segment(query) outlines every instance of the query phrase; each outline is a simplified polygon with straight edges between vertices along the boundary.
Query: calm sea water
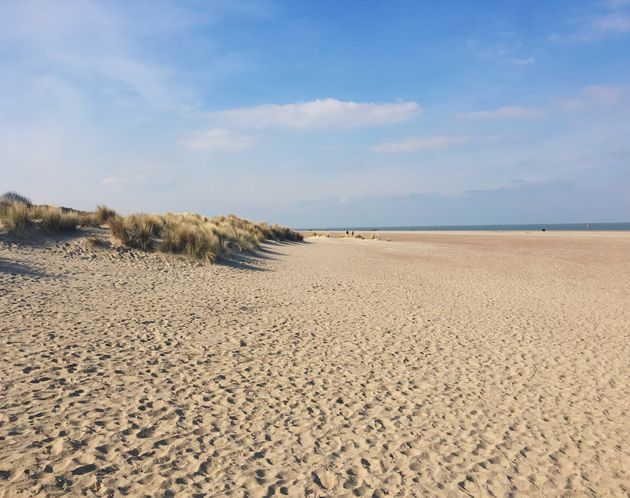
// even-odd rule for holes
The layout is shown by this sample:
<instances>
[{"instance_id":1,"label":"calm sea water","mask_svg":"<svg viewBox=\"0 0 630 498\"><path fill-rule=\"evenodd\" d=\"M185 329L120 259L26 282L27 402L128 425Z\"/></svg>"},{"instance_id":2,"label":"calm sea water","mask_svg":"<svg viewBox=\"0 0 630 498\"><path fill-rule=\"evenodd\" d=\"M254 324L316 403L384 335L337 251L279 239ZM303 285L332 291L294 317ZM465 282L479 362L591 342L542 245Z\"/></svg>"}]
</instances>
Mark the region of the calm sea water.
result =
<instances>
[{"instance_id":1,"label":"calm sea water","mask_svg":"<svg viewBox=\"0 0 630 498\"><path fill-rule=\"evenodd\" d=\"M618 223L587 223L551 224L527 224L505 225L449 225L427 226L399 226L377 227L348 227L326 228L311 228L303 230L338 231L352 230L357 231L459 231L543 231L630 231L630 222L622 222Z\"/></svg>"}]
</instances>

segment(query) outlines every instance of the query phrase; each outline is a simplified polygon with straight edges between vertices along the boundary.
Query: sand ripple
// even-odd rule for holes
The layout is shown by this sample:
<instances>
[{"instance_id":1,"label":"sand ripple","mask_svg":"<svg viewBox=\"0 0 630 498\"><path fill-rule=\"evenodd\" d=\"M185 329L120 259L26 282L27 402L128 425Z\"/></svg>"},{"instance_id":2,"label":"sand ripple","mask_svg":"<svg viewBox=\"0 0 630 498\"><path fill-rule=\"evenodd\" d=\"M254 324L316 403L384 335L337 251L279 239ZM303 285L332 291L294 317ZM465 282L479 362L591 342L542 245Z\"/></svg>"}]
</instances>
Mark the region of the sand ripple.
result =
<instances>
[{"instance_id":1,"label":"sand ripple","mask_svg":"<svg viewBox=\"0 0 630 498\"><path fill-rule=\"evenodd\" d=\"M428 236L404 242L313 239L305 245L267 245L261 256L240 265L205 267L153 254L92 252L74 241L43 248L0 243L0 496L9 496L329 496L627 496L630 491L630 386L630 287L629 238L471 236Z\"/></svg>"}]
</instances>

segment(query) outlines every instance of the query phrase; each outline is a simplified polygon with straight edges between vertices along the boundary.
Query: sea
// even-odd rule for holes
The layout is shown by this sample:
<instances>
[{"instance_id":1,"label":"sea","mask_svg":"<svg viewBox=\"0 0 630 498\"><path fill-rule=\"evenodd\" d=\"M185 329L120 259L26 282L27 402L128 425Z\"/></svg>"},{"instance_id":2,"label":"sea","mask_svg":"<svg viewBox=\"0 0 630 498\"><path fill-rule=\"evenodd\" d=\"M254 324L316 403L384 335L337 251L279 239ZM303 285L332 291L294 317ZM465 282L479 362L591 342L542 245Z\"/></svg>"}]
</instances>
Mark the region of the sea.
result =
<instances>
[{"instance_id":1,"label":"sea","mask_svg":"<svg viewBox=\"0 0 630 498\"><path fill-rule=\"evenodd\" d=\"M347 230L356 231L630 231L630 222L617 222L615 223L587 223L539 224L485 225L438 225L416 226L377 226L373 227L365 226L334 227L324 228L317 228L299 229L305 231L343 231Z\"/></svg>"}]
</instances>

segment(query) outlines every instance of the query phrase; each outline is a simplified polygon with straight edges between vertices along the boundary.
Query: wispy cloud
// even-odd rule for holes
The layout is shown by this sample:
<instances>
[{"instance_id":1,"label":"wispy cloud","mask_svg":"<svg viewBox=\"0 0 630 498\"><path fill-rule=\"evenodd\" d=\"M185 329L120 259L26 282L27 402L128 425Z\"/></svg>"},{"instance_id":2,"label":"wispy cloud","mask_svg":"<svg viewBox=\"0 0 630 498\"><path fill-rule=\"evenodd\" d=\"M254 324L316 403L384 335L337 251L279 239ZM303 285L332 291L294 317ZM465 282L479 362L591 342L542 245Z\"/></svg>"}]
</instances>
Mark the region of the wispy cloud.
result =
<instances>
[{"instance_id":1,"label":"wispy cloud","mask_svg":"<svg viewBox=\"0 0 630 498\"><path fill-rule=\"evenodd\" d=\"M592 85L584 88L576 95L570 98L558 99L557 102L561 109L567 111L573 111L589 109L608 109L617 107L625 103L630 103L630 87L626 86L600 85Z\"/></svg>"},{"instance_id":2,"label":"wispy cloud","mask_svg":"<svg viewBox=\"0 0 630 498\"><path fill-rule=\"evenodd\" d=\"M386 153L407 152L419 150L429 150L444 149L469 142L468 137L444 136L436 136L434 137L412 138L396 142L384 142L376 145L371 149L375 152Z\"/></svg>"},{"instance_id":3,"label":"wispy cloud","mask_svg":"<svg viewBox=\"0 0 630 498\"><path fill-rule=\"evenodd\" d=\"M53 3L42 0L24 0L19 2L0 3L0 46L4 47L19 71L14 71L8 76L27 82L44 74L53 75L83 95L105 99L116 105L127 106L135 104L159 111L173 111L197 109L200 99L194 84L200 80L206 85L232 73L241 72L246 64L247 56L237 50L224 50L208 40L215 40L211 28L226 18L266 18L272 16L271 5L266 2L236 1L232 2L216 1L193 6L167 0L162 2L101 2L89 0L60 0ZM192 71L178 50L183 39L188 41L191 47L204 42L204 62L207 73ZM0 65L0 77L6 77Z\"/></svg>"},{"instance_id":4,"label":"wispy cloud","mask_svg":"<svg viewBox=\"0 0 630 498\"><path fill-rule=\"evenodd\" d=\"M594 16L591 18L589 24L592 29L597 32L610 32L623 33L630 32L630 13L614 12L609 14Z\"/></svg>"},{"instance_id":5,"label":"wispy cloud","mask_svg":"<svg viewBox=\"0 0 630 498\"><path fill-rule=\"evenodd\" d=\"M495 59L510 64L518 66L526 66L534 64L536 61L535 57L528 55L524 55L522 48L523 44L518 40L515 39L512 33L503 33L499 35L500 41L495 43L484 44L475 40L468 40L466 43L467 48L473 52L478 59L483 60L490 60Z\"/></svg>"},{"instance_id":6,"label":"wispy cloud","mask_svg":"<svg viewBox=\"0 0 630 498\"><path fill-rule=\"evenodd\" d=\"M508 58L507 61L512 64L520 66L526 66L534 64L536 61L534 57L525 57L521 58L515 57L511 57L513 58Z\"/></svg>"},{"instance_id":7,"label":"wispy cloud","mask_svg":"<svg viewBox=\"0 0 630 498\"><path fill-rule=\"evenodd\" d=\"M150 60L138 40L138 33L145 37L168 34L169 30L178 29L185 22L173 12L169 18L170 24L165 23L158 14L150 12L150 7L137 5L131 8L137 16L130 16L119 10L113 3L58 1L53 5L47 2L35 0L26 0L8 5L0 19L0 43L12 49L20 63L20 71L16 73L22 82L28 83L39 77L42 72L53 76L86 97L97 95L101 98L105 97L114 103L121 102L127 103L134 98L158 108L173 108L191 99L186 84L177 83L178 73L167 65L154 60Z\"/></svg>"},{"instance_id":8,"label":"wispy cloud","mask_svg":"<svg viewBox=\"0 0 630 498\"><path fill-rule=\"evenodd\" d=\"M236 150L240 150L249 148L253 144L254 140L251 136L240 135L225 129L214 128L198 132L178 143L186 149L196 151Z\"/></svg>"},{"instance_id":9,"label":"wispy cloud","mask_svg":"<svg viewBox=\"0 0 630 498\"><path fill-rule=\"evenodd\" d=\"M107 172L105 176L101 177L99 183L109 189L114 190L134 189L135 190L162 190L172 188L177 185L177 181L173 177L170 172L164 170L164 164L159 162L138 160L123 161L119 166Z\"/></svg>"},{"instance_id":10,"label":"wispy cloud","mask_svg":"<svg viewBox=\"0 0 630 498\"><path fill-rule=\"evenodd\" d=\"M114 176L105 176L107 177L103 177L100 181L101 184L106 185L119 185L123 183L124 183L124 179L122 177Z\"/></svg>"},{"instance_id":11,"label":"wispy cloud","mask_svg":"<svg viewBox=\"0 0 630 498\"><path fill-rule=\"evenodd\" d=\"M502 119L531 119L543 117L545 113L542 109L535 107L509 106L504 106L494 109L469 112L457 114L457 117L461 119L495 120Z\"/></svg>"},{"instance_id":12,"label":"wispy cloud","mask_svg":"<svg viewBox=\"0 0 630 498\"><path fill-rule=\"evenodd\" d=\"M606 36L621 36L630 32L630 1L626 0L607 0L599 3L590 13L577 18L569 19L567 23L567 29L563 32L554 33L548 38L552 41L568 41L589 42L594 41Z\"/></svg>"},{"instance_id":13,"label":"wispy cloud","mask_svg":"<svg viewBox=\"0 0 630 498\"><path fill-rule=\"evenodd\" d=\"M394 123L408 120L417 115L421 112L421 107L416 102L384 103L363 103L351 101L342 101L331 98L283 105L271 104L233 109L212 113L212 117L240 127L265 128L269 127L276 128L305 129L346 128Z\"/></svg>"}]
</instances>

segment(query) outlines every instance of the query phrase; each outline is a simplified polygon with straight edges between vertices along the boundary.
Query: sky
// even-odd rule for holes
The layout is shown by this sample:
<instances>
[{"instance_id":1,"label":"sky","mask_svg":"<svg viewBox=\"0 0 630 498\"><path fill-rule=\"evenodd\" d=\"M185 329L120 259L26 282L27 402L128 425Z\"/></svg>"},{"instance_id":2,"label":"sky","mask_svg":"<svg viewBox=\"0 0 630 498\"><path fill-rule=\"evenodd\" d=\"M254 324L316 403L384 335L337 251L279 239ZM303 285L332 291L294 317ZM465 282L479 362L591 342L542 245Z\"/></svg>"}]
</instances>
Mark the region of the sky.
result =
<instances>
[{"instance_id":1,"label":"sky","mask_svg":"<svg viewBox=\"0 0 630 498\"><path fill-rule=\"evenodd\" d=\"M0 0L0 191L15 190L37 202L88 210L105 203L122 213L179 211L238 215L297 227L540 223L630 221L630 0L566 1L316 1L178 1Z\"/></svg>"}]
</instances>

